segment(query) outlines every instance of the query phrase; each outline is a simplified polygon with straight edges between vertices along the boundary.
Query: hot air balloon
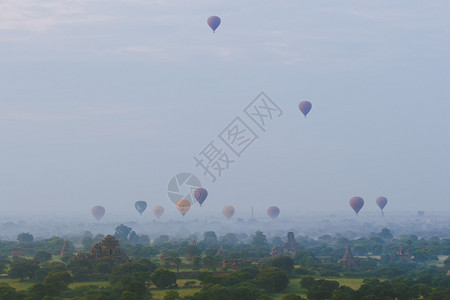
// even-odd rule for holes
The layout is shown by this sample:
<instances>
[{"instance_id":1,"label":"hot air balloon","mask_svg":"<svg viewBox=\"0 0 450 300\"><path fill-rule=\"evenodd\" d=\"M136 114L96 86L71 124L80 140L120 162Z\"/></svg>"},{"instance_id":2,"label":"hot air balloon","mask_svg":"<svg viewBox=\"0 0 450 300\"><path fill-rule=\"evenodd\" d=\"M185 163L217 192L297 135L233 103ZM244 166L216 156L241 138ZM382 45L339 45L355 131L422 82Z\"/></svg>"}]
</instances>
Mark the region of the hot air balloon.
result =
<instances>
[{"instance_id":1,"label":"hot air balloon","mask_svg":"<svg viewBox=\"0 0 450 300\"><path fill-rule=\"evenodd\" d=\"M312 107L312 104L308 101L303 101L299 103L299 106L298 104L300 110L305 117L305 119L307 114L308 114Z\"/></svg>"},{"instance_id":2,"label":"hot air balloon","mask_svg":"<svg viewBox=\"0 0 450 300\"><path fill-rule=\"evenodd\" d=\"M207 20L207 22L210 28L215 32L215 31L219 26L221 22L221 19L219 17L215 16L210 16Z\"/></svg>"},{"instance_id":3,"label":"hot air balloon","mask_svg":"<svg viewBox=\"0 0 450 300\"><path fill-rule=\"evenodd\" d=\"M207 190L203 188L199 188L194 191L194 196L196 200L197 200L201 207L206 198L207 198L208 194Z\"/></svg>"},{"instance_id":4,"label":"hot air balloon","mask_svg":"<svg viewBox=\"0 0 450 300\"><path fill-rule=\"evenodd\" d=\"M229 219L234 215L235 211L234 207L230 206L225 206L224 208L223 206L222 212L224 216L228 219Z\"/></svg>"},{"instance_id":5,"label":"hot air balloon","mask_svg":"<svg viewBox=\"0 0 450 300\"><path fill-rule=\"evenodd\" d=\"M182 199L177 202L176 206L179 212L184 216L189 210L191 206L191 204L188 200L184 199Z\"/></svg>"},{"instance_id":6,"label":"hot air balloon","mask_svg":"<svg viewBox=\"0 0 450 300\"><path fill-rule=\"evenodd\" d=\"M388 201L386 197L381 196L376 199L376 202L380 209L381 209L382 215L384 215L384 214L383 210L386 205Z\"/></svg>"},{"instance_id":7,"label":"hot air balloon","mask_svg":"<svg viewBox=\"0 0 450 300\"><path fill-rule=\"evenodd\" d=\"M97 220L98 222L104 216L105 212L105 208L102 206L94 206L91 211L93 215Z\"/></svg>"},{"instance_id":8,"label":"hot air balloon","mask_svg":"<svg viewBox=\"0 0 450 300\"><path fill-rule=\"evenodd\" d=\"M153 209L153 213L158 219L162 216L164 212L164 208L161 206L155 206Z\"/></svg>"},{"instance_id":9,"label":"hot air balloon","mask_svg":"<svg viewBox=\"0 0 450 300\"><path fill-rule=\"evenodd\" d=\"M354 197L349 200L350 205L357 215L364 204L364 200L360 197Z\"/></svg>"},{"instance_id":10,"label":"hot air balloon","mask_svg":"<svg viewBox=\"0 0 450 300\"><path fill-rule=\"evenodd\" d=\"M143 212L144 212L147 207L147 203L144 201L137 201L135 204L136 211L137 210L140 214L141 216Z\"/></svg>"},{"instance_id":11,"label":"hot air balloon","mask_svg":"<svg viewBox=\"0 0 450 300\"><path fill-rule=\"evenodd\" d=\"M278 216L280 212L279 208L275 206L272 206L267 209L267 213L270 218L274 219Z\"/></svg>"}]
</instances>

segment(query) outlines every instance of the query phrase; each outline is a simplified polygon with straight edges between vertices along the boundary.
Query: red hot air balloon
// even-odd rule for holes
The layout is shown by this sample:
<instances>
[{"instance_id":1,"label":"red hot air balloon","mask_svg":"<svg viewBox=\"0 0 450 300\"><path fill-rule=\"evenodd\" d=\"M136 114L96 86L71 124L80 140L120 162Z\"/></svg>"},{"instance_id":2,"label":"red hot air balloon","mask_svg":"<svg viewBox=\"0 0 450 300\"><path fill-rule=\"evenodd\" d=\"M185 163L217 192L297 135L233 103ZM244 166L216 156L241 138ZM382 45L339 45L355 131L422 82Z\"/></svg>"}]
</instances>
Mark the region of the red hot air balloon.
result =
<instances>
[{"instance_id":1,"label":"red hot air balloon","mask_svg":"<svg viewBox=\"0 0 450 300\"><path fill-rule=\"evenodd\" d=\"M267 209L267 213L270 218L274 219L278 216L280 212L279 208L275 206L272 206Z\"/></svg>"},{"instance_id":2,"label":"red hot air balloon","mask_svg":"<svg viewBox=\"0 0 450 300\"><path fill-rule=\"evenodd\" d=\"M224 216L228 219L229 219L234 215L235 211L234 207L230 206L225 206L224 208L223 206L222 212Z\"/></svg>"},{"instance_id":3,"label":"red hot air balloon","mask_svg":"<svg viewBox=\"0 0 450 300\"><path fill-rule=\"evenodd\" d=\"M308 101L303 101L301 102L300 102L298 106L300 110L305 117L305 119L307 114L308 114L312 107L312 104Z\"/></svg>"},{"instance_id":4,"label":"red hot air balloon","mask_svg":"<svg viewBox=\"0 0 450 300\"><path fill-rule=\"evenodd\" d=\"M158 219L162 216L164 212L164 208L161 206L155 206L153 209L153 213Z\"/></svg>"},{"instance_id":5,"label":"red hot air balloon","mask_svg":"<svg viewBox=\"0 0 450 300\"><path fill-rule=\"evenodd\" d=\"M386 205L388 201L386 197L381 196L377 198L376 201L377 204L381 210L382 214L384 215L384 214L383 210Z\"/></svg>"},{"instance_id":6,"label":"red hot air balloon","mask_svg":"<svg viewBox=\"0 0 450 300\"><path fill-rule=\"evenodd\" d=\"M97 220L98 222L104 216L105 212L105 208L102 206L94 206L91 211L93 215Z\"/></svg>"},{"instance_id":7,"label":"red hot air balloon","mask_svg":"<svg viewBox=\"0 0 450 300\"><path fill-rule=\"evenodd\" d=\"M360 211L364 204L364 200L360 197L354 197L349 200L350 205L357 215L359 211Z\"/></svg>"},{"instance_id":8,"label":"red hot air balloon","mask_svg":"<svg viewBox=\"0 0 450 300\"><path fill-rule=\"evenodd\" d=\"M194 191L194 196L196 200L197 200L201 207L206 198L207 198L208 194L207 190L203 188L199 188Z\"/></svg>"},{"instance_id":9,"label":"red hot air balloon","mask_svg":"<svg viewBox=\"0 0 450 300\"><path fill-rule=\"evenodd\" d=\"M215 32L215 31L219 26L221 22L221 19L219 17L215 16L210 16L207 20L207 22L210 28Z\"/></svg>"}]
</instances>

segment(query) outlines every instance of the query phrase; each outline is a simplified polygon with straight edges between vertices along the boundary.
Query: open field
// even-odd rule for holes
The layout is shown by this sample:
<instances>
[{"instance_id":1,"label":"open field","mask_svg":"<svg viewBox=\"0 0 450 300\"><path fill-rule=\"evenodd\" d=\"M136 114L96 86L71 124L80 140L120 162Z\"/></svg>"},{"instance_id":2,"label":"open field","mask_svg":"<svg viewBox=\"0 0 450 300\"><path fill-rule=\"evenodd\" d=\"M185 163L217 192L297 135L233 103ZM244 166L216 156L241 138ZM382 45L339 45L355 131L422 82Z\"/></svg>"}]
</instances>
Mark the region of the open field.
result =
<instances>
[{"instance_id":1,"label":"open field","mask_svg":"<svg viewBox=\"0 0 450 300\"><path fill-rule=\"evenodd\" d=\"M1 280L0 278L0 283L5 283L16 289L18 291L26 290L32 287L36 282L28 280L20 281L19 279L3 278ZM109 285L109 281L93 281L91 282L79 282L73 283L69 285L69 288L74 288L82 286L91 285L95 285L101 287L105 287Z\"/></svg>"},{"instance_id":2,"label":"open field","mask_svg":"<svg viewBox=\"0 0 450 300\"><path fill-rule=\"evenodd\" d=\"M341 285L349 287L355 290L359 289L360 285L361 286L364 279L360 278L350 278L332 277L328 277L324 278L316 278L319 279L324 279L332 281L337 281Z\"/></svg>"},{"instance_id":3,"label":"open field","mask_svg":"<svg viewBox=\"0 0 450 300\"><path fill-rule=\"evenodd\" d=\"M179 294L182 297L194 295L196 292L200 291L200 287L195 287L191 288L184 288L176 289L176 290ZM152 299L163 299L167 291L170 291L170 289L151 289Z\"/></svg>"},{"instance_id":4,"label":"open field","mask_svg":"<svg viewBox=\"0 0 450 300\"><path fill-rule=\"evenodd\" d=\"M94 281L90 282L77 282L69 284L69 288L73 289L73 288L90 285L101 287L106 287L110 284L109 283L108 281Z\"/></svg>"},{"instance_id":5,"label":"open field","mask_svg":"<svg viewBox=\"0 0 450 300\"><path fill-rule=\"evenodd\" d=\"M5 283L11 286L17 290L18 291L26 290L36 283L37 282L35 282L28 280L20 281L20 279L2 278L0 279L0 283Z\"/></svg>"}]
</instances>

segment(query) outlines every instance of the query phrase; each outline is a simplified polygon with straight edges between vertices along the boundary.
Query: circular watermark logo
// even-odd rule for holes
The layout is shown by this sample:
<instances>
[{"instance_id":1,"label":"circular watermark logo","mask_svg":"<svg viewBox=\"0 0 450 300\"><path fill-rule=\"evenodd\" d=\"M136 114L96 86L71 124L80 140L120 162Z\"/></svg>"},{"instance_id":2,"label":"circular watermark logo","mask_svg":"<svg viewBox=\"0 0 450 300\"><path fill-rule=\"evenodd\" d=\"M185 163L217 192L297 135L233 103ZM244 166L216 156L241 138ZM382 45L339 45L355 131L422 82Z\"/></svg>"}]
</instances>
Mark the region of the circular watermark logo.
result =
<instances>
[{"instance_id":1,"label":"circular watermark logo","mask_svg":"<svg viewBox=\"0 0 450 300\"><path fill-rule=\"evenodd\" d=\"M183 199L188 200L192 205L197 202L194 196L194 191L197 189L202 187L199 179L195 175L185 172L187 173L180 173L176 175L169 181L167 190L169 199L175 206L177 202Z\"/></svg>"}]
</instances>

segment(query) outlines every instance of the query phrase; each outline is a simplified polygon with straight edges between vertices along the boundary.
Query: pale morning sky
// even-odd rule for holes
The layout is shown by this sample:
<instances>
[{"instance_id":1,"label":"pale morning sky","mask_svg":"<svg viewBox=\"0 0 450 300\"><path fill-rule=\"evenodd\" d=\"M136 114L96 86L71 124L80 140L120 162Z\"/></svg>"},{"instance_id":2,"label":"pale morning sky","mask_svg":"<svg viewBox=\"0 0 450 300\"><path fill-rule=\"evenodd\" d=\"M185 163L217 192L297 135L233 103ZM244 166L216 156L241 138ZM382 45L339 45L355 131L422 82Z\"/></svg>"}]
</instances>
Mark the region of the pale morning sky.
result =
<instances>
[{"instance_id":1,"label":"pale morning sky","mask_svg":"<svg viewBox=\"0 0 450 300\"><path fill-rule=\"evenodd\" d=\"M450 1L434 1L255 1L168 1L22 0L0 2L0 202L3 211L87 211L96 204L117 212L134 210L134 201L145 200L150 206L163 205L169 210L176 209L167 196L167 184L174 174L187 171L195 174L210 193L205 205L208 210L220 210L225 204L247 212L252 205L265 210L269 205L278 205L282 211L351 211L347 202L352 196L361 196L367 201L362 211L376 211L375 198L384 195L390 200L385 210L398 211L403 210L450 211ZM235 160L214 183L195 164L194 159L212 140ZM238 115L260 136L238 158L220 140L219 135ZM272 120L264 133L245 116L244 109L263 90L284 112ZM303 100L309 100L314 106L306 119L301 115L296 105ZM223 22L214 34L205 22L210 15L220 16Z\"/></svg>"}]
</instances>

